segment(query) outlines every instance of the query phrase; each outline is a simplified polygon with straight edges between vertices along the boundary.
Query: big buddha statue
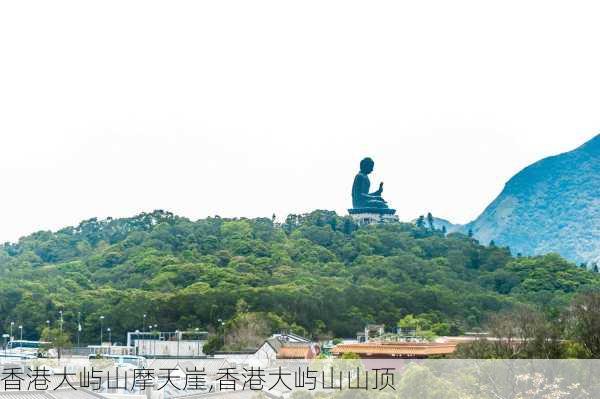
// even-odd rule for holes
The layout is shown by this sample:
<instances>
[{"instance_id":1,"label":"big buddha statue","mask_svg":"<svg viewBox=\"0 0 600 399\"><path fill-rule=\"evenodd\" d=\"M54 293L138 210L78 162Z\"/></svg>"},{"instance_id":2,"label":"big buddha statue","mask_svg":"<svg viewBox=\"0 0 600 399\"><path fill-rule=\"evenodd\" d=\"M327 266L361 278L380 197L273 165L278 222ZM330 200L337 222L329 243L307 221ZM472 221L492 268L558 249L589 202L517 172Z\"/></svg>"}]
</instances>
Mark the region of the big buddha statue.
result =
<instances>
[{"instance_id":1,"label":"big buddha statue","mask_svg":"<svg viewBox=\"0 0 600 399\"><path fill-rule=\"evenodd\" d=\"M353 208L349 209L349 213L354 216L356 215L355 219L388 219L395 213L395 209L391 209L386 201L382 198L383 188L383 182L379 183L379 189L373 192L369 192L370 188L370 181L368 175L374 170L374 162L371 158L367 157L360 162L360 172L355 176L352 188L352 202ZM392 219L396 220L398 219L392 216Z\"/></svg>"}]
</instances>

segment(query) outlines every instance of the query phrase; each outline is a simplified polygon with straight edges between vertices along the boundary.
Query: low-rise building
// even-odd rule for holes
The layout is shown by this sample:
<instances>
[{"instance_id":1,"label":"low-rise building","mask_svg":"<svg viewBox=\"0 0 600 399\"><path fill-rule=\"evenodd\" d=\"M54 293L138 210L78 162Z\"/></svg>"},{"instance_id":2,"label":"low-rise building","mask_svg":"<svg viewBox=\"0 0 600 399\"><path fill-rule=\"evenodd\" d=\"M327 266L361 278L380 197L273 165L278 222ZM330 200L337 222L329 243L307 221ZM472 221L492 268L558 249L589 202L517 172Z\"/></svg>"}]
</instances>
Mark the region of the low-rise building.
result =
<instances>
[{"instance_id":1,"label":"low-rise building","mask_svg":"<svg viewBox=\"0 0 600 399\"><path fill-rule=\"evenodd\" d=\"M235 362L249 364L258 362L265 363L277 360L286 359L312 359L317 357L320 353L320 346L308 339L292 333L282 333L280 334L275 334L264 342L259 348L253 351L235 352L216 352L215 357L228 359Z\"/></svg>"},{"instance_id":2,"label":"low-rise building","mask_svg":"<svg viewBox=\"0 0 600 399\"><path fill-rule=\"evenodd\" d=\"M158 332L160 331L142 332L136 331L127 333L127 346L133 347L133 353L141 356L154 357L198 357L205 356L203 348L208 338L208 332L192 330L192 331Z\"/></svg>"}]
</instances>

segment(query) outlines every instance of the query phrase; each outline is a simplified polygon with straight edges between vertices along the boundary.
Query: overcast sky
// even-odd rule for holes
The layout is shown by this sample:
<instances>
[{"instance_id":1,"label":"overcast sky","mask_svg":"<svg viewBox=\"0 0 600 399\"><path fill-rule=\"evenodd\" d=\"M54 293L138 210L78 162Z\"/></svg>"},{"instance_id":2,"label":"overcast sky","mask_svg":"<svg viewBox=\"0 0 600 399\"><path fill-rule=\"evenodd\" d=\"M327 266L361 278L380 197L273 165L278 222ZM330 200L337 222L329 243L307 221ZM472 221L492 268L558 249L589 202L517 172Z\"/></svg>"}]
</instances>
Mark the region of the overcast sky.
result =
<instances>
[{"instance_id":1,"label":"overcast sky","mask_svg":"<svg viewBox=\"0 0 600 399\"><path fill-rule=\"evenodd\" d=\"M428 211L456 222L467 222L478 215L514 173L538 159L575 148L600 132L600 27L596 2L506 1L247 1L0 1L0 172L1 176L0 241L13 240L40 229L56 229L93 217L128 216L160 208L194 219L212 215L257 217L329 209L344 213L351 203L349 191L361 157L372 156L376 163L371 185L385 181L384 196L406 221Z\"/></svg>"}]
</instances>

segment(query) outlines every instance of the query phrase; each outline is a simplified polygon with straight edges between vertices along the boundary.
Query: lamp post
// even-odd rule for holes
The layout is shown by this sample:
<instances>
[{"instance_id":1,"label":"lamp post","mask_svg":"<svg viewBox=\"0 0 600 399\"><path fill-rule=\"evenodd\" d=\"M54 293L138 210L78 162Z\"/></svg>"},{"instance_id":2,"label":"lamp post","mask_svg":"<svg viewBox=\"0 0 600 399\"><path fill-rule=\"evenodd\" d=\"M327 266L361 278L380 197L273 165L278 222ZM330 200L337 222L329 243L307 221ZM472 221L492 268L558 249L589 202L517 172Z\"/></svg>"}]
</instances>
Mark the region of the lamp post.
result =
<instances>
[{"instance_id":1,"label":"lamp post","mask_svg":"<svg viewBox=\"0 0 600 399\"><path fill-rule=\"evenodd\" d=\"M18 325L20 326L18 327L20 331L20 339L22 342L23 338L23 327L22 325Z\"/></svg>"},{"instance_id":2,"label":"lamp post","mask_svg":"<svg viewBox=\"0 0 600 399\"><path fill-rule=\"evenodd\" d=\"M179 348L180 340L180 335L179 330L176 330L175 333L176 333L177 341L177 366L179 365L179 361L180 347Z\"/></svg>"},{"instance_id":3,"label":"lamp post","mask_svg":"<svg viewBox=\"0 0 600 399\"><path fill-rule=\"evenodd\" d=\"M12 341L13 339L13 327L15 323L13 322L15 321L11 321L10 326L10 334L9 341Z\"/></svg>"},{"instance_id":4,"label":"lamp post","mask_svg":"<svg viewBox=\"0 0 600 399\"><path fill-rule=\"evenodd\" d=\"M77 346L78 348L80 347L80 343L81 325L81 312L78 312L78 319L77 336Z\"/></svg>"},{"instance_id":5,"label":"lamp post","mask_svg":"<svg viewBox=\"0 0 600 399\"><path fill-rule=\"evenodd\" d=\"M61 310L59 311L60 319L60 335L62 338L63 328L63 311Z\"/></svg>"},{"instance_id":6,"label":"lamp post","mask_svg":"<svg viewBox=\"0 0 600 399\"><path fill-rule=\"evenodd\" d=\"M58 352L58 356L59 362L60 362L62 351L63 328L63 322L64 324L63 317L63 310L61 310L59 311L60 319L60 327L59 325L60 330L59 341Z\"/></svg>"},{"instance_id":7,"label":"lamp post","mask_svg":"<svg viewBox=\"0 0 600 399\"><path fill-rule=\"evenodd\" d=\"M156 359L156 340L160 340L160 332L158 332L157 328L158 328L157 324L152 325L154 326L150 326L150 328L154 328L157 332L157 339L156 339L152 340L154 341L154 350L153 348L154 355L154 359Z\"/></svg>"},{"instance_id":8,"label":"lamp post","mask_svg":"<svg viewBox=\"0 0 600 399\"><path fill-rule=\"evenodd\" d=\"M112 352L112 343L111 328L109 328L111 327L107 328L107 330L109 337L109 354L113 353Z\"/></svg>"},{"instance_id":9,"label":"lamp post","mask_svg":"<svg viewBox=\"0 0 600 399\"><path fill-rule=\"evenodd\" d=\"M200 357L200 345L199 332L199 328L195 328L197 344L197 356Z\"/></svg>"},{"instance_id":10,"label":"lamp post","mask_svg":"<svg viewBox=\"0 0 600 399\"><path fill-rule=\"evenodd\" d=\"M46 334L46 339L48 339L49 340L51 335L50 328L50 320L46 320L46 332L47 336ZM40 339L41 341L41 336Z\"/></svg>"},{"instance_id":11,"label":"lamp post","mask_svg":"<svg viewBox=\"0 0 600 399\"><path fill-rule=\"evenodd\" d=\"M146 320L147 314L144 313L143 316L142 331L143 333L145 330Z\"/></svg>"},{"instance_id":12,"label":"lamp post","mask_svg":"<svg viewBox=\"0 0 600 399\"><path fill-rule=\"evenodd\" d=\"M103 336L103 323L104 317L102 314L100 317L100 346L102 346Z\"/></svg>"},{"instance_id":13,"label":"lamp post","mask_svg":"<svg viewBox=\"0 0 600 399\"><path fill-rule=\"evenodd\" d=\"M151 350L154 355L155 348L155 345L152 338L152 325L149 325L148 328L149 328L148 343L148 349L149 355Z\"/></svg>"}]
</instances>

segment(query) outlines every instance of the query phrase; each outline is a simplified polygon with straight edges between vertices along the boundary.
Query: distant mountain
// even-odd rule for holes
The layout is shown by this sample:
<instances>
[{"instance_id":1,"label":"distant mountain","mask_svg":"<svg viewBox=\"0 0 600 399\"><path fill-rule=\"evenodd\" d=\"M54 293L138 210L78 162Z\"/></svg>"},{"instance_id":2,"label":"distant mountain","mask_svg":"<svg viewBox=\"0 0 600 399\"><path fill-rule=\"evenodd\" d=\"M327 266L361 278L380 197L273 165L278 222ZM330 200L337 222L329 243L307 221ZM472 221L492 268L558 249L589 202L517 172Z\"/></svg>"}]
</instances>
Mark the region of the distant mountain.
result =
<instances>
[{"instance_id":1,"label":"distant mountain","mask_svg":"<svg viewBox=\"0 0 600 399\"><path fill-rule=\"evenodd\" d=\"M471 229L475 237L485 244L493 240L496 244L509 246L514 254L521 253L525 255L556 252L573 261L590 263L595 262L600 263L600 134L573 151L543 159L525 168L509 180L500 194L484 211L477 219L461 228L464 233Z\"/></svg>"}]
</instances>

